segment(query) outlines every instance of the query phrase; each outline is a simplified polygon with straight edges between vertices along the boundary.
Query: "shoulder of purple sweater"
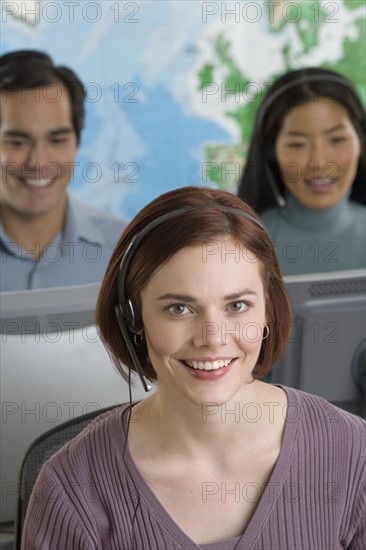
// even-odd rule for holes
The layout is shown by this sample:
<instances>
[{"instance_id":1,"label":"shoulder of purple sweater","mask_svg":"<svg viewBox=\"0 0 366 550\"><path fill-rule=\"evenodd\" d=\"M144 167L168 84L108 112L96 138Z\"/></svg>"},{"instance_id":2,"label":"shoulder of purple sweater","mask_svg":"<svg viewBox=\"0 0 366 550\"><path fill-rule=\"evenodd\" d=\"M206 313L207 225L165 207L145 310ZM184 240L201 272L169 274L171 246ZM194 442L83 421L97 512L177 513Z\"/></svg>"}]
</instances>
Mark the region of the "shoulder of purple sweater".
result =
<instances>
[{"instance_id":1,"label":"shoulder of purple sweater","mask_svg":"<svg viewBox=\"0 0 366 550\"><path fill-rule=\"evenodd\" d=\"M297 419L309 427L315 430L320 430L336 437L342 436L350 441L356 439L360 445L364 448L366 454L366 420L342 409L338 407L321 397L292 388L285 388L287 393L290 406L294 408L297 414Z\"/></svg>"},{"instance_id":2,"label":"shoulder of purple sweater","mask_svg":"<svg viewBox=\"0 0 366 550\"><path fill-rule=\"evenodd\" d=\"M68 469L68 467L73 466L77 469L82 464L95 460L97 454L101 452L101 447L112 449L113 443L113 435L117 430L121 429L121 436L123 437L124 412L126 409L126 405L122 405L103 413L91 420L81 432L58 450L45 464L49 467L57 469L64 467Z\"/></svg>"}]
</instances>

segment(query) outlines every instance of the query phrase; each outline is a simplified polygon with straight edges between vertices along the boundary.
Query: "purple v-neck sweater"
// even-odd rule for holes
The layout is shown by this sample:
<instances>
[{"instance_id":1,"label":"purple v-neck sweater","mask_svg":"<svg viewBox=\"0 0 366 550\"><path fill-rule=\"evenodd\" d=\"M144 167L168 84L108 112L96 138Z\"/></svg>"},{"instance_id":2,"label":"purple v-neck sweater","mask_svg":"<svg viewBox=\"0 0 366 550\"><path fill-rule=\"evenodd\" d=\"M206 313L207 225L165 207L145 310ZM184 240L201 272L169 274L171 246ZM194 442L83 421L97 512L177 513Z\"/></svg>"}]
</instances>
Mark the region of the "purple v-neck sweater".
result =
<instances>
[{"instance_id":1,"label":"purple v-neck sweater","mask_svg":"<svg viewBox=\"0 0 366 550\"><path fill-rule=\"evenodd\" d=\"M289 404L283 441L279 457L250 522L241 536L212 544L198 545L181 530L162 506L137 470L126 447L124 461L122 455L125 440L124 429L123 406L96 419L76 438L64 447L45 464L40 474L28 511L22 543L23 550L128 550L132 549L132 522L138 494L140 499L133 530L136 550L311 550L366 549L366 422L331 405L323 399L286 387Z\"/></svg>"}]
</instances>

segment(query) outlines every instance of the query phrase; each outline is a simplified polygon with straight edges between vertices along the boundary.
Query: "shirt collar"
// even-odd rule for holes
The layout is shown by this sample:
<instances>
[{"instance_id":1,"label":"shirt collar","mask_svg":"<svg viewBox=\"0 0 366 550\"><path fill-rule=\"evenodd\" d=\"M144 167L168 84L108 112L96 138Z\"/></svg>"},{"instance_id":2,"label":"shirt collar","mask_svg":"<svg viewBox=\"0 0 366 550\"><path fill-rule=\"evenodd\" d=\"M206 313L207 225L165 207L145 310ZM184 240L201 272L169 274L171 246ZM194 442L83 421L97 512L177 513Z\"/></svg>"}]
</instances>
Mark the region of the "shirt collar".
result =
<instances>
[{"instance_id":1,"label":"shirt collar","mask_svg":"<svg viewBox=\"0 0 366 550\"><path fill-rule=\"evenodd\" d=\"M31 260L32 258L31 257L27 252L22 250L18 244L14 241L7 235L1 222L0 220L0 241L10 254L18 257L22 257Z\"/></svg>"},{"instance_id":2,"label":"shirt collar","mask_svg":"<svg viewBox=\"0 0 366 550\"><path fill-rule=\"evenodd\" d=\"M89 207L81 203L74 197L69 194L67 196L67 206L65 224L63 232L56 235L52 242L60 244L63 249L62 242L70 243L81 240L102 245L104 241L100 230L94 225L90 216L90 212ZM16 256L21 256L33 261L32 256L22 249L7 235L1 222L0 223L0 240L10 253Z\"/></svg>"},{"instance_id":3,"label":"shirt collar","mask_svg":"<svg viewBox=\"0 0 366 550\"><path fill-rule=\"evenodd\" d=\"M5 232L2 224L0 220L0 240L5 243L9 239Z\"/></svg>"},{"instance_id":4,"label":"shirt collar","mask_svg":"<svg viewBox=\"0 0 366 550\"><path fill-rule=\"evenodd\" d=\"M103 244L103 237L99 229L93 223L89 211L89 207L81 203L74 197L70 193L67 196L67 208L65 224L63 232L63 242L74 242L78 240L82 240L99 244Z\"/></svg>"}]
</instances>

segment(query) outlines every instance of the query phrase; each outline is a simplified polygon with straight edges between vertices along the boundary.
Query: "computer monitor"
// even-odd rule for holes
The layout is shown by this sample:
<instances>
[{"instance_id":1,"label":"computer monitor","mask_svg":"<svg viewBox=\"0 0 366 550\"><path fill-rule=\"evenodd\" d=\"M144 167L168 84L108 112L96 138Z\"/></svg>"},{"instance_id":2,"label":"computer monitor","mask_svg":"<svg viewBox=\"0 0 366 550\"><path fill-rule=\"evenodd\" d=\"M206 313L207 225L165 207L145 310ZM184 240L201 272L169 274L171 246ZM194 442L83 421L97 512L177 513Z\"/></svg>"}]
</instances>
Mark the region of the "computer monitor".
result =
<instances>
[{"instance_id":1,"label":"computer monitor","mask_svg":"<svg viewBox=\"0 0 366 550\"><path fill-rule=\"evenodd\" d=\"M21 463L27 449L38 436L58 424L80 415L115 404L129 401L128 385L114 367L99 337L94 322L95 307L100 284L71 287L35 290L20 292L0 293L1 332L1 365L0 369L1 399L1 456L1 499L0 522L4 523L14 520L18 478ZM136 376L133 388L133 400L139 400L147 396Z\"/></svg>"},{"instance_id":2,"label":"computer monitor","mask_svg":"<svg viewBox=\"0 0 366 550\"><path fill-rule=\"evenodd\" d=\"M290 386L325 398L338 406L361 416L365 416L366 349L366 269L339 272L292 276L285 277L286 288L292 304L293 314L292 332L286 354L272 370L271 382Z\"/></svg>"}]
</instances>

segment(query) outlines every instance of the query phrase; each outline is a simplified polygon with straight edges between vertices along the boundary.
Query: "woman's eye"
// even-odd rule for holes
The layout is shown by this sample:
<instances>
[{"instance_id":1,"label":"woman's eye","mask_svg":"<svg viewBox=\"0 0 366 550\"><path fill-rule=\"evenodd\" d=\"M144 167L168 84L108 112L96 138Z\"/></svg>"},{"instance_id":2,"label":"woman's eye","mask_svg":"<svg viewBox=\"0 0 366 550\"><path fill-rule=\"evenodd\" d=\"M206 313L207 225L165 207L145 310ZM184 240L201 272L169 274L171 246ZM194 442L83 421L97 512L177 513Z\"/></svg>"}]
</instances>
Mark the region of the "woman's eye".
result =
<instances>
[{"instance_id":1,"label":"woman's eye","mask_svg":"<svg viewBox=\"0 0 366 550\"><path fill-rule=\"evenodd\" d=\"M303 143L290 143L286 145L288 146L286 147L293 148L301 148L305 146L305 144Z\"/></svg>"},{"instance_id":2,"label":"woman's eye","mask_svg":"<svg viewBox=\"0 0 366 550\"><path fill-rule=\"evenodd\" d=\"M346 138L344 137L336 137L338 138L333 138L332 141L332 143L336 143L334 144L346 141Z\"/></svg>"},{"instance_id":3,"label":"woman's eye","mask_svg":"<svg viewBox=\"0 0 366 550\"><path fill-rule=\"evenodd\" d=\"M167 310L174 315L181 315L186 313L189 311L186 305L178 303L174 304L170 304L172 305L168 306Z\"/></svg>"},{"instance_id":4,"label":"woman's eye","mask_svg":"<svg viewBox=\"0 0 366 550\"><path fill-rule=\"evenodd\" d=\"M246 302L242 301L236 301L238 302L234 302L229 305L230 310L234 312L242 312L246 311L249 307L249 306Z\"/></svg>"}]
</instances>

